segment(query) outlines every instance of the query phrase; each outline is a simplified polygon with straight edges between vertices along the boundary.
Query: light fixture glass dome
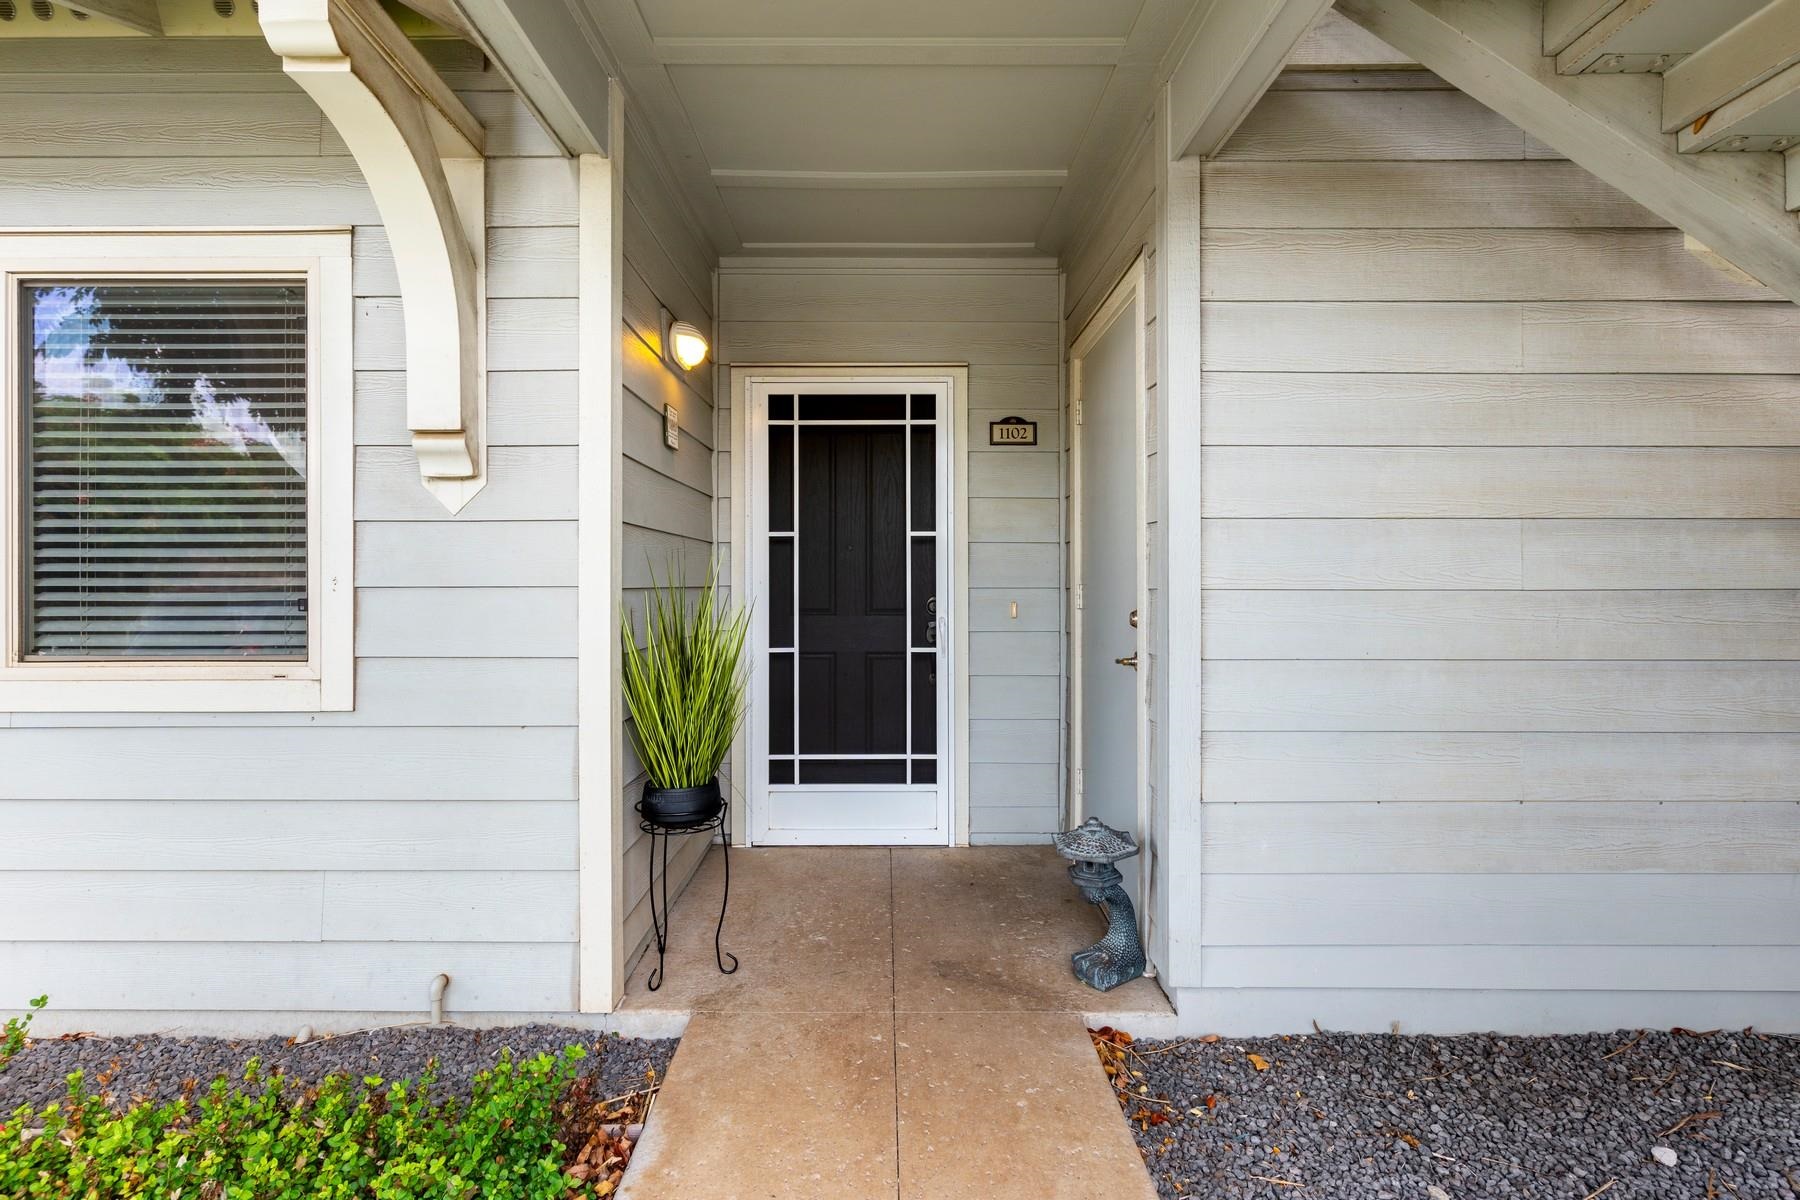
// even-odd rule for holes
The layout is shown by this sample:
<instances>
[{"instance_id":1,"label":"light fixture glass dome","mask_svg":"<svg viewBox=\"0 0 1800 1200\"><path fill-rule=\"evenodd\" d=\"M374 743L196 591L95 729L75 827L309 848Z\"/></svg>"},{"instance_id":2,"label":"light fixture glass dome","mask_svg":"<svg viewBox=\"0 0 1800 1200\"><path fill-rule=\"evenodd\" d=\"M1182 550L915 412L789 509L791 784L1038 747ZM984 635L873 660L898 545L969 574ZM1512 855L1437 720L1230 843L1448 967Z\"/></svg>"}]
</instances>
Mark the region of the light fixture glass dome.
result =
<instances>
[{"instance_id":1,"label":"light fixture glass dome","mask_svg":"<svg viewBox=\"0 0 1800 1200\"><path fill-rule=\"evenodd\" d=\"M707 359L709 346L705 335L693 324L683 321L677 321L670 326L670 340L672 357L684 370L691 370Z\"/></svg>"}]
</instances>

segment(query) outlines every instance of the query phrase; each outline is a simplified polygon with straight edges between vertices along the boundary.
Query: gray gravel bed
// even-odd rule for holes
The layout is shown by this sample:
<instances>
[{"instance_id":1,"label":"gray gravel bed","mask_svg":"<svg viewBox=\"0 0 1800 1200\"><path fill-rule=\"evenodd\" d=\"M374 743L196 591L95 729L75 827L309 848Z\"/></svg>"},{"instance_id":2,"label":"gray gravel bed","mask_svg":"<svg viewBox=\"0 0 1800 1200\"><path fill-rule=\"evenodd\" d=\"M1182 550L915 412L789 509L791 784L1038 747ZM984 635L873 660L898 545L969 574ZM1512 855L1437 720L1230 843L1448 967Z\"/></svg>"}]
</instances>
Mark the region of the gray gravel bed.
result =
<instances>
[{"instance_id":1,"label":"gray gravel bed","mask_svg":"<svg viewBox=\"0 0 1800 1200\"><path fill-rule=\"evenodd\" d=\"M1428 1200L1708 1198L1800 1198L1800 1040L1743 1032L1707 1034L1627 1031L1615 1034L1552 1037L1323 1035L1305 1037L1137 1043L1132 1091L1170 1104L1132 1102L1126 1113L1168 1112L1166 1125L1133 1120L1132 1128L1162 1197L1282 1197L1286 1200ZM1258 1071L1250 1055L1261 1055L1270 1066Z\"/></svg>"},{"instance_id":2,"label":"gray gravel bed","mask_svg":"<svg viewBox=\"0 0 1800 1200\"><path fill-rule=\"evenodd\" d=\"M310 1085L330 1074L377 1075L389 1081L418 1077L435 1059L439 1090L466 1094L473 1075L497 1062L503 1047L512 1049L515 1060L582 1044L589 1052L579 1073L597 1077L598 1096L612 1096L643 1087L648 1068L661 1078L675 1049L676 1039L632 1039L542 1024L507 1028L401 1027L319 1039L292 1046L282 1037L253 1040L152 1036L36 1040L31 1043L0 1076L0 1118L22 1105L41 1106L66 1094L66 1076L79 1069L86 1072L91 1090L101 1072L116 1070L104 1090L119 1101L139 1096L163 1101L177 1097L190 1077L204 1085L222 1074L237 1081L249 1059L260 1058L266 1071L278 1070Z\"/></svg>"}]
</instances>

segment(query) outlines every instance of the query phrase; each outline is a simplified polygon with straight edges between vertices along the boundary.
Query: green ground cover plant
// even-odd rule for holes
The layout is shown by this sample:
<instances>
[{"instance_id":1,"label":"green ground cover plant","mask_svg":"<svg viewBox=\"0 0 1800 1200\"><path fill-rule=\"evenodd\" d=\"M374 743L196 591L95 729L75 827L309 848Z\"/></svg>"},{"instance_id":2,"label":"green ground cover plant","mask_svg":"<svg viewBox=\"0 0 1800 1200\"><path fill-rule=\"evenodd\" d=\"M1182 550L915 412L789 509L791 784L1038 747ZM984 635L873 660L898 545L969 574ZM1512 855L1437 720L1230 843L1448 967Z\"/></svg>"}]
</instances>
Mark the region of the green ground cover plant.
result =
<instances>
[{"instance_id":1,"label":"green ground cover plant","mask_svg":"<svg viewBox=\"0 0 1800 1200\"><path fill-rule=\"evenodd\" d=\"M49 996L43 995L30 1001L30 1010L19 1016L8 1018L0 1028L0 1072L5 1071L14 1057L23 1049L27 1041L30 1026L36 1014L47 1006Z\"/></svg>"},{"instance_id":2,"label":"green ground cover plant","mask_svg":"<svg viewBox=\"0 0 1800 1200\"><path fill-rule=\"evenodd\" d=\"M585 1051L572 1046L559 1056L542 1055L516 1062L506 1054L496 1067L477 1076L467 1099L435 1091L432 1075L404 1083L333 1076L314 1088L266 1073L253 1061L240 1084L222 1078L169 1104L137 1102L118 1108L103 1095L106 1080L70 1075L67 1097L40 1110L21 1108L0 1124L0 1195L13 1200L556 1200L611 1196L619 1181L630 1147L606 1119L618 1115L594 1100L576 1070Z\"/></svg>"}]
</instances>

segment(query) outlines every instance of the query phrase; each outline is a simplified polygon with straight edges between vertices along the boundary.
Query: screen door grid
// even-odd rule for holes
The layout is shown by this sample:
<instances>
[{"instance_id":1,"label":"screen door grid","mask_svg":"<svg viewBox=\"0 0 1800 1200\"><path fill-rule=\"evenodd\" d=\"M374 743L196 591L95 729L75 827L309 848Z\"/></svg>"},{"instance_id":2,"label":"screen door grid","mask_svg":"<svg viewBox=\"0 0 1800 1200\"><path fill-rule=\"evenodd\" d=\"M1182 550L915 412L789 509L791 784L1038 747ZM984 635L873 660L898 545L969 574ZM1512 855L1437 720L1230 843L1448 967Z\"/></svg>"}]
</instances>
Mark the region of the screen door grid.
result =
<instances>
[{"instance_id":1,"label":"screen door grid","mask_svg":"<svg viewBox=\"0 0 1800 1200\"><path fill-rule=\"evenodd\" d=\"M933 785L937 783L937 674L939 666L937 606L937 397L933 394L779 394L769 395L769 714L768 781L773 785Z\"/></svg>"}]
</instances>

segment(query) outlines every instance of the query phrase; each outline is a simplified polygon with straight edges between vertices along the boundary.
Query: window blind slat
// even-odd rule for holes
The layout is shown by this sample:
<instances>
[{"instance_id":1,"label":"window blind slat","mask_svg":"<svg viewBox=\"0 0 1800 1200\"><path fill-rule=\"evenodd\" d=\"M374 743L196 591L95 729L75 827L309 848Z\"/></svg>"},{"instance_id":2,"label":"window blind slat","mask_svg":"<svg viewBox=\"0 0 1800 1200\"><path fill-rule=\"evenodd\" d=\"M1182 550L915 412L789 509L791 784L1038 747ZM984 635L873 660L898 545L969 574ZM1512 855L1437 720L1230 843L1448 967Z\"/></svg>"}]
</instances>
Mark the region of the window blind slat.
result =
<instances>
[{"instance_id":1,"label":"window blind slat","mask_svg":"<svg viewBox=\"0 0 1800 1200\"><path fill-rule=\"evenodd\" d=\"M38 658L303 659L307 656L307 340L305 287L301 281L166 280L22 285L31 351L25 370L27 516L26 651Z\"/></svg>"}]
</instances>

